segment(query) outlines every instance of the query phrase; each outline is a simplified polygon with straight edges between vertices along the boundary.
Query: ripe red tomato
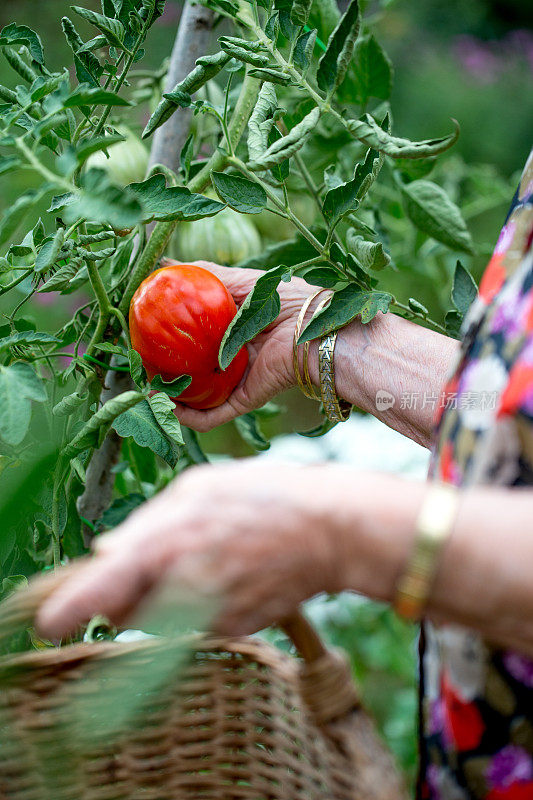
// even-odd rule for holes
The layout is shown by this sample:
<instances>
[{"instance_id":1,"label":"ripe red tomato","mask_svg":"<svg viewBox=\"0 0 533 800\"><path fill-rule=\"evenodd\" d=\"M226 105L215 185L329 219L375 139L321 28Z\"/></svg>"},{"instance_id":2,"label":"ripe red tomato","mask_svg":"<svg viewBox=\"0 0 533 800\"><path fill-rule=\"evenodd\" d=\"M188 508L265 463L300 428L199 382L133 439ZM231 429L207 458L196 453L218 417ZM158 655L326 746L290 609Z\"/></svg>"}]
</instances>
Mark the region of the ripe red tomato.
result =
<instances>
[{"instance_id":1,"label":"ripe red tomato","mask_svg":"<svg viewBox=\"0 0 533 800\"><path fill-rule=\"evenodd\" d=\"M243 347L226 370L222 371L218 363L218 352L223 335L237 311L233 298L219 278L207 270L198 266L167 261L165 266L152 273L138 288L131 302L129 320L132 347L140 354L149 379L159 374L168 382L183 374L191 375L192 383L179 397L179 401L197 409L213 408L223 403L241 380L248 362L248 351Z\"/></svg>"}]
</instances>

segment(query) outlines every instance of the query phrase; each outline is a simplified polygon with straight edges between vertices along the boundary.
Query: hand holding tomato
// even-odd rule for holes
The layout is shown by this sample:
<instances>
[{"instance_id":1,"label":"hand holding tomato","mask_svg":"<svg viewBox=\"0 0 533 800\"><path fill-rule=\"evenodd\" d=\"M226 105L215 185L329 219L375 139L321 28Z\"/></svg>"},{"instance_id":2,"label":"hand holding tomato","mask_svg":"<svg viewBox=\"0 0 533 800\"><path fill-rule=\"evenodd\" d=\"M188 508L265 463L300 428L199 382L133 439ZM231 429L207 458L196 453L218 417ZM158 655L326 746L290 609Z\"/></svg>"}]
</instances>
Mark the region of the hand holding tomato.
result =
<instances>
[{"instance_id":1,"label":"hand holding tomato","mask_svg":"<svg viewBox=\"0 0 533 800\"><path fill-rule=\"evenodd\" d=\"M169 262L147 277L135 293L130 306L129 322L132 347L140 354L149 379L159 374L167 382L185 374L192 377L191 385L180 395L180 400L197 409L208 409L218 406L226 400L243 376L248 362L247 349L242 348L224 372L218 364L218 353L223 334L237 311L234 300L222 282L211 272L197 265Z\"/></svg>"},{"instance_id":2,"label":"hand holding tomato","mask_svg":"<svg viewBox=\"0 0 533 800\"><path fill-rule=\"evenodd\" d=\"M281 283L278 289L281 299L281 310L276 320L248 344L248 366L245 376L222 404L209 410L200 411L190 407L183 394L179 397L175 412L179 420L185 425L201 432L210 430L236 417L262 406L279 394L295 385L295 379L292 357L293 336L297 317L303 304L308 296L316 292L318 287L312 286L302 279L294 278L288 283ZM195 265L208 270L222 281L238 306L240 306L261 274L258 270L223 266L198 260Z\"/></svg>"}]
</instances>

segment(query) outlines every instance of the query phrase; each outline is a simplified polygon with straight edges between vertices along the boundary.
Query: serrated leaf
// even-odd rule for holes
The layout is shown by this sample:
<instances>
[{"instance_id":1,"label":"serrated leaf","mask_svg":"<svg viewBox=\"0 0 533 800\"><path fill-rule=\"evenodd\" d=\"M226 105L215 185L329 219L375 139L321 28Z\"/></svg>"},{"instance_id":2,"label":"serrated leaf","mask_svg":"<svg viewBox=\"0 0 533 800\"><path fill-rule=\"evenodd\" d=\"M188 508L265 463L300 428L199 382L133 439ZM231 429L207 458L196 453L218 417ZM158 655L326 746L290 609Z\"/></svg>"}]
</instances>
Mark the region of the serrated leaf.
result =
<instances>
[{"instance_id":1,"label":"serrated leaf","mask_svg":"<svg viewBox=\"0 0 533 800\"><path fill-rule=\"evenodd\" d=\"M458 139L460 130L458 123L452 119L455 129L453 133L448 136L436 139L420 141L413 141L393 136L381 127L371 115L365 114L361 120L348 120L346 126L353 135L368 146L380 151L393 158L408 158L412 159L425 158L437 155L452 147Z\"/></svg>"},{"instance_id":2,"label":"serrated leaf","mask_svg":"<svg viewBox=\"0 0 533 800\"><path fill-rule=\"evenodd\" d=\"M241 213L256 214L260 213L267 205L267 196L265 191L261 185L241 176L227 174L213 171L211 174L211 179L214 187L219 197L233 209Z\"/></svg>"},{"instance_id":3,"label":"serrated leaf","mask_svg":"<svg viewBox=\"0 0 533 800\"><path fill-rule=\"evenodd\" d=\"M28 430L31 416L31 401L44 402L47 398L46 391L42 382L29 364L22 362L16 362L8 366L0 366L0 437L7 443L14 446L20 444Z\"/></svg>"},{"instance_id":4,"label":"serrated leaf","mask_svg":"<svg viewBox=\"0 0 533 800\"><path fill-rule=\"evenodd\" d=\"M30 28L24 25L19 25L12 23L3 28L0 32L0 47L25 45L30 53L32 59L40 65L44 65L44 55L42 43L38 34Z\"/></svg>"},{"instance_id":5,"label":"serrated leaf","mask_svg":"<svg viewBox=\"0 0 533 800\"><path fill-rule=\"evenodd\" d=\"M152 411L157 421L168 438L177 445L183 445L184 441L182 436L180 423L174 413L175 405L167 394L163 392L159 392L148 399Z\"/></svg>"},{"instance_id":6,"label":"serrated leaf","mask_svg":"<svg viewBox=\"0 0 533 800\"><path fill-rule=\"evenodd\" d=\"M182 375L170 381L166 381L159 375L157 375L149 382L152 389L159 392L163 392L170 397L175 398L179 396L191 384L192 380L191 375Z\"/></svg>"},{"instance_id":7,"label":"serrated leaf","mask_svg":"<svg viewBox=\"0 0 533 800\"><path fill-rule=\"evenodd\" d=\"M330 303L313 317L303 331L298 341L299 344L327 334L347 324L359 316L363 324L370 322L378 312L387 313L393 296L386 292L376 291L367 292L361 291L353 285L349 285L333 294Z\"/></svg>"},{"instance_id":8,"label":"serrated leaf","mask_svg":"<svg viewBox=\"0 0 533 800\"><path fill-rule=\"evenodd\" d=\"M469 253L473 253L473 243L465 222L458 207L451 200L443 189L435 183L423 179L406 184L400 184L406 213L415 226L424 233L454 250L459 250Z\"/></svg>"},{"instance_id":9,"label":"serrated leaf","mask_svg":"<svg viewBox=\"0 0 533 800\"><path fill-rule=\"evenodd\" d=\"M74 222L81 217L90 221L109 224L118 229L133 228L142 218L142 207L136 195L127 187L121 188L111 184L106 174L103 170L92 168L81 177L81 191L74 201L66 207L65 219L69 224Z\"/></svg>"},{"instance_id":10,"label":"serrated leaf","mask_svg":"<svg viewBox=\"0 0 533 800\"><path fill-rule=\"evenodd\" d=\"M122 50L125 36L125 28L119 20L108 17L88 9L77 6L72 6L72 9L81 17L96 27L106 38L109 44Z\"/></svg>"},{"instance_id":11,"label":"serrated leaf","mask_svg":"<svg viewBox=\"0 0 533 800\"><path fill-rule=\"evenodd\" d=\"M225 208L225 205L202 195L192 193L185 187L166 187L165 177L159 173L142 182L130 184L127 188L140 201L143 211L142 215L145 222L156 220L168 221L172 220L191 221L214 215Z\"/></svg>"},{"instance_id":12,"label":"serrated leaf","mask_svg":"<svg viewBox=\"0 0 533 800\"><path fill-rule=\"evenodd\" d=\"M260 276L240 307L224 334L219 351L219 363L223 371L229 366L241 348L276 319L280 310L280 299L277 288L281 280L290 273L286 266L277 266Z\"/></svg>"},{"instance_id":13,"label":"serrated leaf","mask_svg":"<svg viewBox=\"0 0 533 800\"><path fill-rule=\"evenodd\" d=\"M373 35L360 39L356 44L354 58L354 68L355 84L357 88L357 98L364 107L371 96L384 100L389 99L392 88L392 64Z\"/></svg>"},{"instance_id":14,"label":"serrated leaf","mask_svg":"<svg viewBox=\"0 0 533 800\"><path fill-rule=\"evenodd\" d=\"M0 352L13 346L24 345L45 344L59 343L60 341L57 337L48 333L32 331L21 331L0 339Z\"/></svg>"},{"instance_id":15,"label":"serrated leaf","mask_svg":"<svg viewBox=\"0 0 533 800\"><path fill-rule=\"evenodd\" d=\"M352 0L328 40L327 49L320 60L317 75L317 83L322 90L330 94L342 83L352 58L360 27L360 17L358 0Z\"/></svg>"},{"instance_id":16,"label":"serrated leaf","mask_svg":"<svg viewBox=\"0 0 533 800\"><path fill-rule=\"evenodd\" d=\"M39 289L39 293L45 293L53 291L62 291L70 288L70 281L79 273L82 268L81 260L79 261L72 259L56 271Z\"/></svg>"},{"instance_id":17,"label":"serrated leaf","mask_svg":"<svg viewBox=\"0 0 533 800\"><path fill-rule=\"evenodd\" d=\"M131 106L131 102L112 92L92 86L85 85L81 85L63 101L63 108L71 108L83 106L94 105L121 106Z\"/></svg>"},{"instance_id":18,"label":"serrated leaf","mask_svg":"<svg viewBox=\"0 0 533 800\"><path fill-rule=\"evenodd\" d=\"M103 342L94 346L100 351L107 352L124 357L127 357L128 354L123 346L116 345L109 342Z\"/></svg>"},{"instance_id":19,"label":"serrated leaf","mask_svg":"<svg viewBox=\"0 0 533 800\"><path fill-rule=\"evenodd\" d=\"M462 263L458 260L456 264L454 275L452 291L452 300L457 310L464 316L467 312L470 306L475 299L478 291L476 283L468 270L464 267Z\"/></svg>"},{"instance_id":20,"label":"serrated leaf","mask_svg":"<svg viewBox=\"0 0 533 800\"><path fill-rule=\"evenodd\" d=\"M161 428L148 401L144 399L133 408L122 414L111 424L114 429L122 438L132 437L140 447L147 447L174 468L177 462L179 453L175 444L171 442Z\"/></svg>"}]
</instances>

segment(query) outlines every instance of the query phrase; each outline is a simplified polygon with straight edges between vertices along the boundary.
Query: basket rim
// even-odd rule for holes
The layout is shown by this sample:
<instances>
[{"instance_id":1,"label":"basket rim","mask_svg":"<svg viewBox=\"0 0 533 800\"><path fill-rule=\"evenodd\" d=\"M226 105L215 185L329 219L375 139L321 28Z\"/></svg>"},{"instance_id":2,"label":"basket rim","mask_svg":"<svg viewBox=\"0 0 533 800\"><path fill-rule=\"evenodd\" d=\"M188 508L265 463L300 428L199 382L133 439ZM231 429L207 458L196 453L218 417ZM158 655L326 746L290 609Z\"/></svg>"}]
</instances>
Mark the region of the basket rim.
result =
<instances>
[{"instance_id":1,"label":"basket rim","mask_svg":"<svg viewBox=\"0 0 533 800\"><path fill-rule=\"evenodd\" d=\"M60 647L55 647L7 655L0 657L0 680L22 671L37 671L47 667L57 667L90 661L111 660L137 654L155 653L185 646L190 647L191 653L226 653L243 656L249 661L255 661L267 667L282 671L287 671L287 677L292 676L299 667L299 659L288 654L263 639L254 636L225 638L211 636L203 634L189 634L184 636L168 637L156 637L152 639L132 642L109 641L91 642L78 642Z\"/></svg>"}]
</instances>

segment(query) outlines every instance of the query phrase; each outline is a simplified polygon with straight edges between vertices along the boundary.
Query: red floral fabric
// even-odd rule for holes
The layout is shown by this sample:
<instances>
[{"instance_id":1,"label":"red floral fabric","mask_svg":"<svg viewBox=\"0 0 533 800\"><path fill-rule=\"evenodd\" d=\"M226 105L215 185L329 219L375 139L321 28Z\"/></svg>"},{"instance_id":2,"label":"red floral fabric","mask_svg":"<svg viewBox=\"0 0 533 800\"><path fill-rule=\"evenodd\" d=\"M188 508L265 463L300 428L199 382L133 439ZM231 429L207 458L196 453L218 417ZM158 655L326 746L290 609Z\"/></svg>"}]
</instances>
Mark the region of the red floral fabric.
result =
<instances>
[{"instance_id":1,"label":"red floral fabric","mask_svg":"<svg viewBox=\"0 0 533 800\"><path fill-rule=\"evenodd\" d=\"M510 212L479 288L479 294L465 318L461 350L442 395L429 477L463 487L492 484L515 486L533 486L533 150L527 163ZM424 625L421 640L421 772L418 793L419 800L533 800L533 660L514 652L490 648L476 633L454 626Z\"/></svg>"}]
</instances>

